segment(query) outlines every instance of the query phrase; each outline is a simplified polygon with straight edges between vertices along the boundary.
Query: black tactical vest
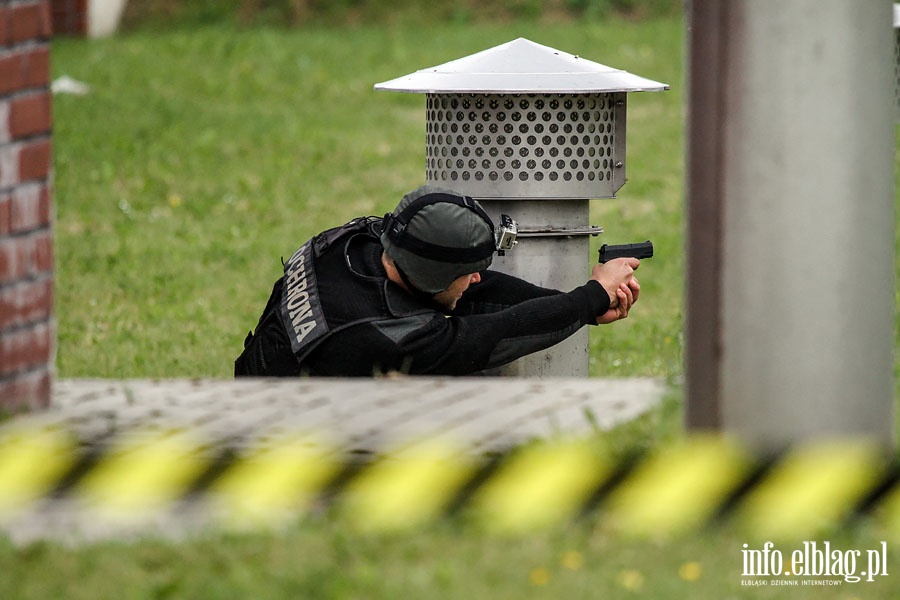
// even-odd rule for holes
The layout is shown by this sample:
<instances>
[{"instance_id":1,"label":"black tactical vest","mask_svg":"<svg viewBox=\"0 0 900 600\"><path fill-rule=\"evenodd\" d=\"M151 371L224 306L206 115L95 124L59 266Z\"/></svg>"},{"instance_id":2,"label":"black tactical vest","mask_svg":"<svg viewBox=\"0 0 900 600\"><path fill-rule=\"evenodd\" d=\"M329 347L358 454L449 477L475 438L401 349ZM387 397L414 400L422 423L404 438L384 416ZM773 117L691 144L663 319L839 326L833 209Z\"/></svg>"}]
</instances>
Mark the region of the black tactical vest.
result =
<instances>
[{"instance_id":1,"label":"black tactical vest","mask_svg":"<svg viewBox=\"0 0 900 600\"><path fill-rule=\"evenodd\" d=\"M331 335L348 327L372 321L396 318L433 311L432 307L426 306L382 277L367 277L357 274L348 264L349 247L357 236L377 243L382 220L370 217L356 219L342 226L325 231L306 242L284 264L283 288L280 306L280 317L298 362L302 362L306 356Z\"/></svg>"}]
</instances>

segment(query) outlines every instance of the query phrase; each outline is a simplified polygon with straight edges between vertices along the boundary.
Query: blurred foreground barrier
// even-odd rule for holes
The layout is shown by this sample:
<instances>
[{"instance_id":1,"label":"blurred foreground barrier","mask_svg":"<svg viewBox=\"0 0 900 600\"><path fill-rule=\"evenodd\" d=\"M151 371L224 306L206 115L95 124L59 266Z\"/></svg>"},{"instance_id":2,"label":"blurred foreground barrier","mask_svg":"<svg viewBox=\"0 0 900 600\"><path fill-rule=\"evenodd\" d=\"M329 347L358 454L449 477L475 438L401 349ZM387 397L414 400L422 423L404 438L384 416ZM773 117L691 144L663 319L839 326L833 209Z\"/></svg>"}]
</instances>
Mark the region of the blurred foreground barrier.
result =
<instances>
[{"instance_id":1,"label":"blurred foreground barrier","mask_svg":"<svg viewBox=\"0 0 900 600\"><path fill-rule=\"evenodd\" d=\"M691 436L671 446L625 460L612 460L595 438L565 438L531 443L493 455L474 455L450 439L415 440L387 447L377 454L353 455L319 437L303 433L276 436L251 445L215 446L184 430L139 430L107 440L80 440L63 428L32 426L21 420L0 429L0 524L65 503L78 508L92 523L138 521L165 512L190 511L224 527L272 526L312 514L336 514L369 531L398 530L452 517L498 532L529 531L584 517L601 520L610 530L633 536L671 536L728 521L763 539L804 539L837 528L861 516L873 519L891 535L900 537L900 469L875 446L858 440L813 442L766 459L754 456L724 437Z\"/></svg>"}]
</instances>

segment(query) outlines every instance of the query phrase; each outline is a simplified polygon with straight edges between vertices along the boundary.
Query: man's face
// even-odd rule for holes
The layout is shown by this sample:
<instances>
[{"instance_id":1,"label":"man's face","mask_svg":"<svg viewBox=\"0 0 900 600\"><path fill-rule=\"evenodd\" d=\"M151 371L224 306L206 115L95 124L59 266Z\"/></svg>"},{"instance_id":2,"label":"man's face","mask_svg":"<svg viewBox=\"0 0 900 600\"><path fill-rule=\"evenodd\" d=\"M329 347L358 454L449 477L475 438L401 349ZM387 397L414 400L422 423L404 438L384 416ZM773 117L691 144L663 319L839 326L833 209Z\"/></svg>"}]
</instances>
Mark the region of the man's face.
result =
<instances>
[{"instance_id":1,"label":"man's face","mask_svg":"<svg viewBox=\"0 0 900 600\"><path fill-rule=\"evenodd\" d=\"M480 273L476 273L464 275L454 280L448 288L438 293L433 296L434 301L448 310L454 310L458 301L470 285L477 283L481 281Z\"/></svg>"}]
</instances>

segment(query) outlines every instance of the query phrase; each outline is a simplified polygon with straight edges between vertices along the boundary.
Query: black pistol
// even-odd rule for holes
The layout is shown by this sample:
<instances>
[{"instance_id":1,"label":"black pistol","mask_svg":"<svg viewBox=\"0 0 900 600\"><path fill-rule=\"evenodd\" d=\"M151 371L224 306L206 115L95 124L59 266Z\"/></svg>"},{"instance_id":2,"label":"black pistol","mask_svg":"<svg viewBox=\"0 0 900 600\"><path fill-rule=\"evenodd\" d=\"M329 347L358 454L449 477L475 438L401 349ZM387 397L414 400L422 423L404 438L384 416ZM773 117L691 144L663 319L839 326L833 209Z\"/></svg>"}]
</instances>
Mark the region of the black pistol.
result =
<instances>
[{"instance_id":1,"label":"black pistol","mask_svg":"<svg viewBox=\"0 0 900 600\"><path fill-rule=\"evenodd\" d=\"M599 250L599 263L605 263L616 258L627 257L633 257L638 259L651 258L654 254L652 242L648 240L644 242L631 244L613 245L603 244Z\"/></svg>"}]
</instances>

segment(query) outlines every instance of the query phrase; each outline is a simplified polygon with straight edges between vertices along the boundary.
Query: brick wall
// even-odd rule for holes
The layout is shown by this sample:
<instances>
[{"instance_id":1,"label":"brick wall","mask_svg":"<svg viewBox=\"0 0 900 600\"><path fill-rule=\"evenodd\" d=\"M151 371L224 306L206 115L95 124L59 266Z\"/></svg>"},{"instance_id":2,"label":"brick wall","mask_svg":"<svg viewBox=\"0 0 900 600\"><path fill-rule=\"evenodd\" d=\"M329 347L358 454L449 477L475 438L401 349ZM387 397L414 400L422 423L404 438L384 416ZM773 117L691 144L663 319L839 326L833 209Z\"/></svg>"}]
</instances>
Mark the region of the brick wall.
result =
<instances>
[{"instance_id":1,"label":"brick wall","mask_svg":"<svg viewBox=\"0 0 900 600\"><path fill-rule=\"evenodd\" d=\"M52 20L49 0L0 0L0 411L49 405L55 346L55 328L53 318L53 254L51 166L51 142L50 47Z\"/></svg>"}]
</instances>

